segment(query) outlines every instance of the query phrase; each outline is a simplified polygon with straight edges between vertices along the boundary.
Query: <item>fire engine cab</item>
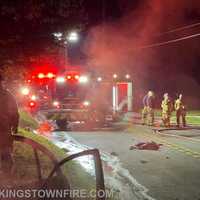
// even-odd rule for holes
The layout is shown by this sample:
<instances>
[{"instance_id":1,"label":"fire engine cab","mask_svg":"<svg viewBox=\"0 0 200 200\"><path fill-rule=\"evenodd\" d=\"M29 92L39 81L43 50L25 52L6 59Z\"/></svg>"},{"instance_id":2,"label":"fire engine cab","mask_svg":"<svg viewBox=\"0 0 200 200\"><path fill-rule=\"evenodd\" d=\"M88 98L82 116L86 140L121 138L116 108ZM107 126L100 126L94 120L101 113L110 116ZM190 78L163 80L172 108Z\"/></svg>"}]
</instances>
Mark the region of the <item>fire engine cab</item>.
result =
<instances>
[{"instance_id":1,"label":"fire engine cab","mask_svg":"<svg viewBox=\"0 0 200 200\"><path fill-rule=\"evenodd\" d=\"M27 106L31 111L44 110L52 111L53 113L58 112L63 112L76 113L72 116L79 116L79 118L89 121L92 123L100 121L104 123L108 118L111 119L113 115L122 112L132 111L133 95L132 81L130 79L130 75L126 75L124 79L120 78L115 74L110 77L98 77L91 73L84 71L79 67L69 67L62 72L52 67L39 67L34 69L31 74L25 82L25 86L22 87L21 92L23 95L23 104Z\"/></svg>"},{"instance_id":2,"label":"fire engine cab","mask_svg":"<svg viewBox=\"0 0 200 200\"><path fill-rule=\"evenodd\" d=\"M32 71L30 76L25 81L25 85L21 89L21 93L24 97L24 102L29 106L33 108L47 109L58 108L68 109L73 108L77 108L80 106L86 105L84 96L86 90L89 85L90 74L80 70L76 67L70 68L61 73L55 68L49 67L39 67Z\"/></svg>"}]
</instances>

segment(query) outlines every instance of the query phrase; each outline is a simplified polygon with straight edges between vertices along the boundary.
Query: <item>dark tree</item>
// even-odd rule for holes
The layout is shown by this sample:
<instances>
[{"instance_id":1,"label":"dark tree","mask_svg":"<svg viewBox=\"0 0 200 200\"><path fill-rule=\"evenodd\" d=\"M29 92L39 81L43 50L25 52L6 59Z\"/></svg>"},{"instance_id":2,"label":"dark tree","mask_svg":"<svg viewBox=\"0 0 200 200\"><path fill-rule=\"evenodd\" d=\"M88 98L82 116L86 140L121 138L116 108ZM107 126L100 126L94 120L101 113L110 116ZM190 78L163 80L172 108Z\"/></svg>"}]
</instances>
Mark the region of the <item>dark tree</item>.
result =
<instances>
[{"instance_id":1,"label":"dark tree","mask_svg":"<svg viewBox=\"0 0 200 200\"><path fill-rule=\"evenodd\" d=\"M59 31L64 32L74 29L81 31L87 26L87 15L82 4L84 0L11 0L9 1L0 1L0 24L1 28L0 37L0 66L2 70L12 66L16 69L16 65L18 70L36 63L45 62L45 58L49 62L55 61L59 54L61 47L57 46L51 33Z\"/></svg>"}]
</instances>

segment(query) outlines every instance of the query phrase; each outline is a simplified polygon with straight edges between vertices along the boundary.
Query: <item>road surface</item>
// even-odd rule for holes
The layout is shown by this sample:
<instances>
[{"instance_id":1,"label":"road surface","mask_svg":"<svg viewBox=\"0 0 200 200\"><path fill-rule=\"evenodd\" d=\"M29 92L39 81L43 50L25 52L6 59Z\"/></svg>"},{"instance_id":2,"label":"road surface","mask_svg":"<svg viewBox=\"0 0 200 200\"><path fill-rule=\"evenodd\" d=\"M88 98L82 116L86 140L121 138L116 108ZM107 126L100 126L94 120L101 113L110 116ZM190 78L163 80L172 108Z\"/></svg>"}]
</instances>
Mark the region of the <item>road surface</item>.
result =
<instances>
[{"instance_id":1,"label":"road surface","mask_svg":"<svg viewBox=\"0 0 200 200\"><path fill-rule=\"evenodd\" d=\"M128 169L131 175L142 185L149 189L148 195L158 200L200 200L200 130L174 131L167 131L160 134L156 134L148 127L138 125L134 125L123 131L107 131L85 132L69 132L67 133L80 143L88 146L92 148L97 148L104 152L117 156L120 160L124 168ZM163 145L159 151L143 150L129 150L130 146L144 141L154 141Z\"/></svg>"}]
</instances>

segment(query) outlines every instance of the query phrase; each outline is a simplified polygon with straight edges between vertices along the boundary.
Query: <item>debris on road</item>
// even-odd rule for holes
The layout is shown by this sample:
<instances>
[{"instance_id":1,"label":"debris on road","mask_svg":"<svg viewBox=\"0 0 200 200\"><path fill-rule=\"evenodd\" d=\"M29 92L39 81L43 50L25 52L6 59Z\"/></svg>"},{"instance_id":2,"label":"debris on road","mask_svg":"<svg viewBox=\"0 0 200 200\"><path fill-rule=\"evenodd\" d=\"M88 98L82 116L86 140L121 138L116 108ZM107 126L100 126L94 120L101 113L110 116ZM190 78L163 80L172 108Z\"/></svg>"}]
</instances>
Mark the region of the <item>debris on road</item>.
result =
<instances>
[{"instance_id":1,"label":"debris on road","mask_svg":"<svg viewBox=\"0 0 200 200\"><path fill-rule=\"evenodd\" d=\"M153 200L155 199L148 195L149 190L144 186L137 182L137 180L132 176L128 170L123 167L121 162L117 156L112 156L109 152L109 154L105 152L101 152L102 166L103 164L105 183L106 187L114 191L114 199L119 200L123 199L124 200ZM48 136L48 139L60 148L68 150L67 156L69 155L83 151L91 148L78 142L66 132L62 132L58 131L59 132L54 132ZM83 159L77 159L78 162L90 175L95 176L94 171L94 161L91 159L86 159L84 155Z\"/></svg>"},{"instance_id":2,"label":"debris on road","mask_svg":"<svg viewBox=\"0 0 200 200\"><path fill-rule=\"evenodd\" d=\"M149 163L147 162L149 161L144 160L139 161L143 164Z\"/></svg>"},{"instance_id":3,"label":"debris on road","mask_svg":"<svg viewBox=\"0 0 200 200\"><path fill-rule=\"evenodd\" d=\"M45 122L40 123L39 127L37 131L41 134L45 133L49 133L54 130L53 126L51 125L52 124L47 121L43 121Z\"/></svg>"},{"instance_id":4,"label":"debris on road","mask_svg":"<svg viewBox=\"0 0 200 200\"><path fill-rule=\"evenodd\" d=\"M109 172L113 172L114 169L112 169L114 168L107 163L105 161L103 167L105 171Z\"/></svg>"},{"instance_id":5,"label":"debris on road","mask_svg":"<svg viewBox=\"0 0 200 200\"><path fill-rule=\"evenodd\" d=\"M117 156L119 155L115 152L111 152L111 155L113 156Z\"/></svg>"},{"instance_id":6,"label":"debris on road","mask_svg":"<svg viewBox=\"0 0 200 200\"><path fill-rule=\"evenodd\" d=\"M160 146L164 145L162 144L156 144L158 143L151 141L153 142L141 142L135 145L131 146L130 145L130 150L138 149L139 150L155 150L155 151L160 149Z\"/></svg>"}]
</instances>

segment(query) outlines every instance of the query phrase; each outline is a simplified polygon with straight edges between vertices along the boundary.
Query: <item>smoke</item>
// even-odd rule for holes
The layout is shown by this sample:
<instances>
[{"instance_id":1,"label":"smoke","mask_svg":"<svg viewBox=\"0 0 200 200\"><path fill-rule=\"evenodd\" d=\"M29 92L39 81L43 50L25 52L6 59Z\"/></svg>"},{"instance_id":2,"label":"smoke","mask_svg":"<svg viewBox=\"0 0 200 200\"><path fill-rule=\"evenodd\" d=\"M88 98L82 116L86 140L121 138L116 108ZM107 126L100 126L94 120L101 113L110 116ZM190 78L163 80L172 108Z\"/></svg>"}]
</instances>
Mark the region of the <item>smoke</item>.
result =
<instances>
[{"instance_id":1,"label":"smoke","mask_svg":"<svg viewBox=\"0 0 200 200\"><path fill-rule=\"evenodd\" d=\"M154 51L149 52L138 50L139 47L145 44L150 44L155 41L155 35L156 35L163 31L167 31L168 27L172 28L177 26L180 22L185 20L186 17L192 13L194 14L200 12L200 1L196 0L189 1L185 0L151 0L146 1L142 0L136 8L134 8L128 13L116 22L103 24L97 26L91 29L85 47L85 52L88 57L88 65L93 67L98 70L108 72L121 71L125 69L133 71L136 70L137 73L147 65L152 59L155 59ZM137 66L140 65L138 72Z\"/></svg>"},{"instance_id":2,"label":"smoke","mask_svg":"<svg viewBox=\"0 0 200 200\"><path fill-rule=\"evenodd\" d=\"M141 44L148 42L152 34L161 21L158 20L160 13L160 3L154 4L155 0L153 0L152 3L141 5L138 9L131 12L122 18L118 21L113 23L102 24L91 29L88 39L86 43L85 52L89 58L88 62L89 65L95 67L98 71L109 72L119 71L125 68L126 69L133 67L133 64L135 52L135 48ZM157 20L153 22L153 19L157 19Z\"/></svg>"},{"instance_id":3,"label":"smoke","mask_svg":"<svg viewBox=\"0 0 200 200\"><path fill-rule=\"evenodd\" d=\"M140 0L138 5L130 6L130 0L128 5L132 9L125 9L127 12L122 18L114 22L101 24L91 29L84 48L84 51L88 58L88 65L93 69L99 73L105 74L122 73L120 74L130 73L133 78L137 88L139 88L136 92L139 99L142 97L147 89L159 89L160 81L166 81L166 73L161 71L165 71L169 74L175 74L176 70L181 71L178 67L180 67L180 63L182 58L178 49L174 48L172 51L167 48L154 48L146 50L140 48L141 46L171 39L170 37L156 37L161 33L169 30L178 27L196 22L195 19L200 19L200 0L194 0ZM185 58L187 57L190 46L183 51L182 55L186 55ZM170 50L174 55L171 54L169 59L167 55L170 54ZM177 36L175 33L172 38ZM188 67L191 64L187 63Z\"/></svg>"}]
</instances>

